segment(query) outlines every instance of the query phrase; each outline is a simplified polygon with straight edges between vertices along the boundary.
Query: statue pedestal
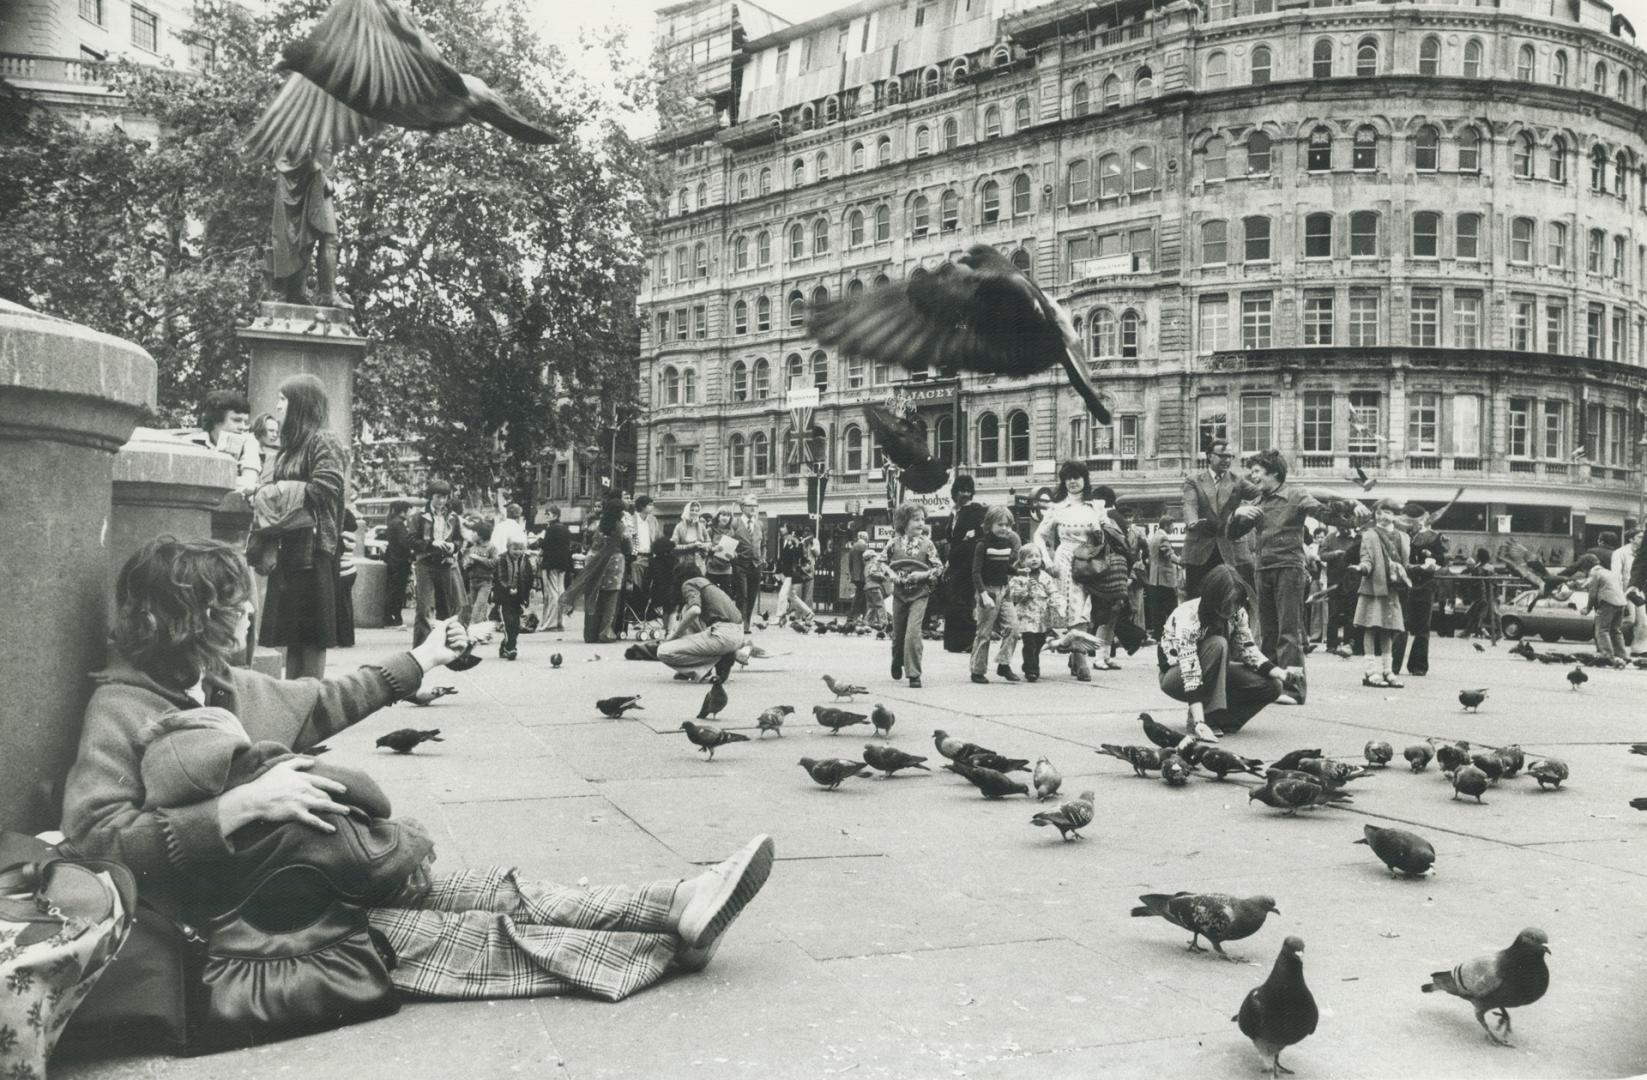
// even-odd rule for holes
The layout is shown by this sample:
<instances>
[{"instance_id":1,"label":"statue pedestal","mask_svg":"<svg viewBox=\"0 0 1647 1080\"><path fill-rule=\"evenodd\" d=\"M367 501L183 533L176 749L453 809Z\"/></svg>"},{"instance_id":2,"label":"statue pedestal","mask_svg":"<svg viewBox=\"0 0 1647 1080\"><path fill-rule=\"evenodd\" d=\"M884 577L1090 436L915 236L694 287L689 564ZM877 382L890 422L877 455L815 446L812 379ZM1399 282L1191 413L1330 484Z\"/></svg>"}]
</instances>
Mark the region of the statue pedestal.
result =
<instances>
[{"instance_id":1,"label":"statue pedestal","mask_svg":"<svg viewBox=\"0 0 1647 1080\"><path fill-rule=\"evenodd\" d=\"M158 535L169 534L181 540L214 538L213 515L233 486L236 466L231 457L187 441L168 431L139 427L117 455L114 463L109 557L112 576L138 548Z\"/></svg>"},{"instance_id":2,"label":"statue pedestal","mask_svg":"<svg viewBox=\"0 0 1647 1080\"><path fill-rule=\"evenodd\" d=\"M274 410L281 382L293 374L308 373L316 375L325 387L330 407L331 429L346 448L352 446L353 369L365 350L368 341L356 333L352 325L353 313L348 309L263 301L252 324L237 331L238 336L248 343L250 350L248 394L253 414Z\"/></svg>"},{"instance_id":3,"label":"statue pedestal","mask_svg":"<svg viewBox=\"0 0 1647 1080\"><path fill-rule=\"evenodd\" d=\"M384 603L387 584L387 567L380 561L357 556L355 561L356 577L352 598L354 614L354 626L358 629L371 629L384 627Z\"/></svg>"},{"instance_id":4,"label":"statue pedestal","mask_svg":"<svg viewBox=\"0 0 1647 1080\"><path fill-rule=\"evenodd\" d=\"M53 797L74 758L90 684L85 675L103 665L110 589L111 498L115 455L156 399L156 366L137 345L0 300L0 498L0 565L7 566L6 604L13 617L0 623L0 713L0 823L23 832L57 827L58 810Z\"/></svg>"}]
</instances>

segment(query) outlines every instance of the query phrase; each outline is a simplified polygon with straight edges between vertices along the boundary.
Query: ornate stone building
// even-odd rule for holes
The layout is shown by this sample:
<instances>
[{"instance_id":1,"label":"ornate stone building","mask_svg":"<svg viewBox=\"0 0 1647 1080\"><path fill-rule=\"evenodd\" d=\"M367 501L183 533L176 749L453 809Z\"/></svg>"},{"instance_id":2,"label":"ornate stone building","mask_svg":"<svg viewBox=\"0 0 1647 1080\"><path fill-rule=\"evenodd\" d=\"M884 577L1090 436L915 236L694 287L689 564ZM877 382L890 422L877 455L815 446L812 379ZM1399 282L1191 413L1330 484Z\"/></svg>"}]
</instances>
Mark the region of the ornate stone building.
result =
<instances>
[{"instance_id":1,"label":"ornate stone building","mask_svg":"<svg viewBox=\"0 0 1647 1080\"><path fill-rule=\"evenodd\" d=\"M1495 6L1235 0L1050 4L1011 10L985 0L865 1L803 24L745 37L726 2L731 60L702 98L715 119L657 140L674 164L674 196L656 227L654 266L642 294L640 485L672 507L691 497L712 505L755 489L772 514L804 513L804 468L790 448L802 423L830 474L829 512L885 502L861 403L914 389L937 452L961 457L988 502L1049 483L1059 458L1081 457L1125 498L1175 512L1180 481L1210 434L1226 434L1244 453L1276 446L1307 484L1345 489L1356 466L1378 480L1377 493L1438 503L1466 489L1446 531L1468 543L1507 533L1556 553L1638 516L1647 349L1647 61L1628 22L1599 0L1505 0ZM926 380L818 348L803 332L807 305L931 267L980 241L1007 251L1072 312L1116 419L1097 428L1059 378Z\"/></svg>"}]
</instances>

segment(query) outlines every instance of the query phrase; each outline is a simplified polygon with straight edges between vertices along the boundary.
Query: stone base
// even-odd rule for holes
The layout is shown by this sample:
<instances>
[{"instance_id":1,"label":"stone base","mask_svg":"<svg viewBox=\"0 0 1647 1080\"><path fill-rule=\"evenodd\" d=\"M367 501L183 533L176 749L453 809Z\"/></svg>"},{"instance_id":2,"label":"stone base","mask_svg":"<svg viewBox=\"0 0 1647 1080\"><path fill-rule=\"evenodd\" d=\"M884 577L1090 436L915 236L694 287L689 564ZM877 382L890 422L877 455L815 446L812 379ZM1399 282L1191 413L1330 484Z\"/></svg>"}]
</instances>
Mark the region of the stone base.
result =
<instances>
[{"instance_id":1,"label":"stone base","mask_svg":"<svg viewBox=\"0 0 1647 1080\"><path fill-rule=\"evenodd\" d=\"M236 335L247 342L250 350L248 395L254 414L275 409L279 387L288 377L304 372L320 378L328 397L332 433L347 447L352 443L353 370L368 342L354 331L352 311L343 308L290 304L264 301L251 325L239 329Z\"/></svg>"},{"instance_id":2,"label":"stone base","mask_svg":"<svg viewBox=\"0 0 1647 1080\"><path fill-rule=\"evenodd\" d=\"M384 626L383 612L384 598L387 581L387 567L382 561L357 557L355 563L356 576L352 596L354 615L354 625L356 629L374 629Z\"/></svg>"}]
</instances>

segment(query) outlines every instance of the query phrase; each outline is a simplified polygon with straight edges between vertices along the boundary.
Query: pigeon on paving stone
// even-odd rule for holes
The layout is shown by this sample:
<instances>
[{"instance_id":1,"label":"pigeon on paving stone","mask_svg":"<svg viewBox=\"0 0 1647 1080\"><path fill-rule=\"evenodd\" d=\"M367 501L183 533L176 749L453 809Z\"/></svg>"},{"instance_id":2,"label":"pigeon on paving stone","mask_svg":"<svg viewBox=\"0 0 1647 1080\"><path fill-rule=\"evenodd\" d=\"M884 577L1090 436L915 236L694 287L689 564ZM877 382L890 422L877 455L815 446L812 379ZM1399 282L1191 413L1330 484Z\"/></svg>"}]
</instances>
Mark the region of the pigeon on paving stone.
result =
<instances>
[{"instance_id":1,"label":"pigeon on paving stone","mask_svg":"<svg viewBox=\"0 0 1647 1080\"><path fill-rule=\"evenodd\" d=\"M966 759L981 753L994 753L981 746L952 738L942 729L936 729L933 734L935 745L940 754L952 760Z\"/></svg>"},{"instance_id":2,"label":"pigeon on paving stone","mask_svg":"<svg viewBox=\"0 0 1647 1080\"><path fill-rule=\"evenodd\" d=\"M706 693L696 719L714 719L728 705L728 697L721 679L717 678L712 681L709 689Z\"/></svg>"},{"instance_id":3,"label":"pigeon on paving stone","mask_svg":"<svg viewBox=\"0 0 1647 1080\"><path fill-rule=\"evenodd\" d=\"M1463 708L1468 711L1477 711L1479 706L1483 703L1487 694L1487 689L1464 689L1459 692L1458 699Z\"/></svg>"},{"instance_id":4,"label":"pigeon on paving stone","mask_svg":"<svg viewBox=\"0 0 1647 1080\"><path fill-rule=\"evenodd\" d=\"M1383 828L1367 823L1364 827L1364 838L1353 843L1368 845L1372 851L1391 871L1393 877L1399 873L1419 877L1429 871L1435 861L1435 852L1430 842L1413 833L1393 828Z\"/></svg>"},{"instance_id":5,"label":"pigeon on paving stone","mask_svg":"<svg viewBox=\"0 0 1647 1080\"><path fill-rule=\"evenodd\" d=\"M561 667L563 662L563 656L559 652L551 654L550 659L551 667L557 669Z\"/></svg>"},{"instance_id":6,"label":"pigeon on paving stone","mask_svg":"<svg viewBox=\"0 0 1647 1080\"><path fill-rule=\"evenodd\" d=\"M837 701L844 697L850 700L856 695L868 693L867 687L843 681L839 682L829 675L825 673L822 678Z\"/></svg>"},{"instance_id":7,"label":"pigeon on paving stone","mask_svg":"<svg viewBox=\"0 0 1647 1080\"><path fill-rule=\"evenodd\" d=\"M1434 750L1437 763L1443 773L1450 774L1469 762L1471 756L1470 743L1462 740L1456 743L1442 743L1432 737L1427 741Z\"/></svg>"},{"instance_id":8,"label":"pigeon on paving stone","mask_svg":"<svg viewBox=\"0 0 1647 1080\"><path fill-rule=\"evenodd\" d=\"M1169 786L1180 787L1186 785L1191 773L1191 767L1176 753L1168 752L1162 756L1160 773L1162 781Z\"/></svg>"},{"instance_id":9,"label":"pigeon on paving stone","mask_svg":"<svg viewBox=\"0 0 1647 1080\"><path fill-rule=\"evenodd\" d=\"M1387 766L1393 760L1394 752L1393 746L1385 741L1368 741L1364 747L1363 754L1369 765L1382 768Z\"/></svg>"},{"instance_id":10,"label":"pigeon on paving stone","mask_svg":"<svg viewBox=\"0 0 1647 1080\"><path fill-rule=\"evenodd\" d=\"M927 761L927 757L915 755L881 744L868 743L864 746L863 753L864 759L868 764L890 776L900 769L914 768L930 772L929 767L923 763Z\"/></svg>"},{"instance_id":11,"label":"pigeon on paving stone","mask_svg":"<svg viewBox=\"0 0 1647 1080\"><path fill-rule=\"evenodd\" d=\"M1341 788L1350 781L1373 775L1366 767L1352 765L1331 758L1315 757L1301 759L1293 768L1314 777L1333 789Z\"/></svg>"},{"instance_id":12,"label":"pigeon on paving stone","mask_svg":"<svg viewBox=\"0 0 1647 1080\"><path fill-rule=\"evenodd\" d=\"M426 707L442 697L458 693L457 688L450 686L435 686L418 690L408 698L414 705Z\"/></svg>"},{"instance_id":13,"label":"pigeon on paving stone","mask_svg":"<svg viewBox=\"0 0 1647 1080\"><path fill-rule=\"evenodd\" d=\"M1186 737L1184 732L1176 731L1157 721L1147 712L1141 712L1139 716L1145 737L1156 746L1169 750L1177 747Z\"/></svg>"},{"instance_id":14,"label":"pigeon on paving stone","mask_svg":"<svg viewBox=\"0 0 1647 1080\"><path fill-rule=\"evenodd\" d=\"M1503 762L1493 753L1477 753L1471 756L1471 764L1485 774L1489 782L1496 785L1503 774Z\"/></svg>"},{"instance_id":15,"label":"pigeon on paving stone","mask_svg":"<svg viewBox=\"0 0 1647 1080\"><path fill-rule=\"evenodd\" d=\"M965 758L966 763L978 768L989 769L1004 773L1016 771L1029 771L1030 760L1011 758L988 751L982 751Z\"/></svg>"},{"instance_id":16,"label":"pigeon on paving stone","mask_svg":"<svg viewBox=\"0 0 1647 1080\"><path fill-rule=\"evenodd\" d=\"M865 762L848 759L816 759L804 757L798 762L809 774L816 783L830 790L836 790L844 779L855 776L867 778L873 774L865 770Z\"/></svg>"},{"instance_id":17,"label":"pigeon on paving stone","mask_svg":"<svg viewBox=\"0 0 1647 1080\"><path fill-rule=\"evenodd\" d=\"M444 741L440 736L440 729L419 730L407 728L393 731L378 738L375 744L377 748L388 748L399 754L408 754L417 746L426 741Z\"/></svg>"},{"instance_id":18,"label":"pigeon on paving stone","mask_svg":"<svg viewBox=\"0 0 1647 1080\"><path fill-rule=\"evenodd\" d=\"M715 749L726 744L742 741L750 741L748 736L735 732L725 731L712 725L695 723L691 721L683 721L680 729L686 732L690 742L699 747L699 753L707 752L709 760L713 760Z\"/></svg>"},{"instance_id":19,"label":"pigeon on paving stone","mask_svg":"<svg viewBox=\"0 0 1647 1080\"><path fill-rule=\"evenodd\" d=\"M1479 653L1483 653L1486 651L1484 646L1479 642L1472 642L1472 648Z\"/></svg>"},{"instance_id":20,"label":"pigeon on paving stone","mask_svg":"<svg viewBox=\"0 0 1647 1080\"><path fill-rule=\"evenodd\" d=\"M1433 750L1428 744L1414 744L1406 747L1403 753L1405 758L1413 772L1421 772L1425 770L1435 754Z\"/></svg>"},{"instance_id":21,"label":"pigeon on paving stone","mask_svg":"<svg viewBox=\"0 0 1647 1080\"><path fill-rule=\"evenodd\" d=\"M1289 769L1298 769L1298 763L1306 758L1318 758L1323 757L1323 752L1319 749L1302 749L1290 752L1273 763L1272 768Z\"/></svg>"},{"instance_id":22,"label":"pigeon on paving stone","mask_svg":"<svg viewBox=\"0 0 1647 1080\"><path fill-rule=\"evenodd\" d=\"M1631 745L1630 753L1638 755L1647 755L1647 743L1635 743Z\"/></svg>"},{"instance_id":23,"label":"pigeon on paving stone","mask_svg":"<svg viewBox=\"0 0 1647 1080\"><path fill-rule=\"evenodd\" d=\"M1279 1064L1279 1053L1315 1032L1319 1017L1318 1007L1304 979L1301 955L1305 945L1297 936L1288 936L1284 941L1269 977L1246 995L1236 1016L1232 1017L1268 1064L1265 1071L1279 1074L1293 1071Z\"/></svg>"},{"instance_id":24,"label":"pigeon on paving stone","mask_svg":"<svg viewBox=\"0 0 1647 1080\"><path fill-rule=\"evenodd\" d=\"M876 731L883 738L889 738L890 732L896 721L895 714L879 702L871 709L871 720Z\"/></svg>"},{"instance_id":25,"label":"pigeon on paving stone","mask_svg":"<svg viewBox=\"0 0 1647 1080\"><path fill-rule=\"evenodd\" d=\"M1570 776L1567 764L1560 759L1546 758L1534 762L1526 769L1527 774L1538 782L1541 791L1552 787L1557 788Z\"/></svg>"},{"instance_id":26,"label":"pigeon on paving stone","mask_svg":"<svg viewBox=\"0 0 1647 1080\"><path fill-rule=\"evenodd\" d=\"M1146 771L1157 771L1161 769L1161 763L1165 752L1156 747L1132 745L1122 746L1111 744L1101 744L1101 748L1094 753L1111 756L1128 763L1133 769L1136 776L1141 777L1146 776Z\"/></svg>"},{"instance_id":27,"label":"pigeon on paving stone","mask_svg":"<svg viewBox=\"0 0 1647 1080\"><path fill-rule=\"evenodd\" d=\"M600 699L596 702L597 709L604 715L610 718L622 718L627 711L631 709L644 711L644 707L639 704L640 695L629 696L611 697Z\"/></svg>"},{"instance_id":28,"label":"pigeon on paving stone","mask_svg":"<svg viewBox=\"0 0 1647 1080\"><path fill-rule=\"evenodd\" d=\"M1145 894L1138 897L1142 905L1131 908L1132 917L1159 917L1193 934L1187 950L1204 951L1198 944L1199 937L1206 937L1216 953L1226 960L1235 960L1223 952L1222 943L1250 937L1262 927L1269 912L1280 914L1273 898L1263 894L1242 898L1220 893L1194 893L1182 891L1171 894Z\"/></svg>"},{"instance_id":29,"label":"pigeon on paving stone","mask_svg":"<svg viewBox=\"0 0 1647 1080\"><path fill-rule=\"evenodd\" d=\"M1642 798L1635 798L1631 799L1630 804L1634 809L1647 811L1647 797Z\"/></svg>"},{"instance_id":30,"label":"pigeon on paving stone","mask_svg":"<svg viewBox=\"0 0 1647 1080\"><path fill-rule=\"evenodd\" d=\"M757 719L757 725L762 739L768 731L776 732L782 737L781 730L786 717L795 711L793 706L785 705L771 707L763 711Z\"/></svg>"},{"instance_id":31,"label":"pigeon on paving stone","mask_svg":"<svg viewBox=\"0 0 1647 1080\"><path fill-rule=\"evenodd\" d=\"M1280 774L1271 769L1265 787L1249 790L1249 802L1256 800L1272 808L1284 810L1288 816L1294 816L1298 809L1313 808L1354 801L1347 792L1332 790L1318 780L1305 774Z\"/></svg>"},{"instance_id":32,"label":"pigeon on paving stone","mask_svg":"<svg viewBox=\"0 0 1647 1080\"><path fill-rule=\"evenodd\" d=\"M986 799L999 799L1009 795L1028 795L1028 788L1023 784L1013 780L1002 772L989 768L966 765L954 761L951 771L956 771L974 785Z\"/></svg>"},{"instance_id":33,"label":"pigeon on paving stone","mask_svg":"<svg viewBox=\"0 0 1647 1080\"><path fill-rule=\"evenodd\" d=\"M1569 683L1572 690L1576 691L1585 682L1589 681L1589 677L1582 667L1576 666L1566 674L1566 678Z\"/></svg>"},{"instance_id":34,"label":"pigeon on paving stone","mask_svg":"<svg viewBox=\"0 0 1647 1080\"><path fill-rule=\"evenodd\" d=\"M1525 754L1521 747L1515 743L1494 750L1493 755L1502 765L1502 776L1507 777L1513 777L1519 773L1525 764Z\"/></svg>"},{"instance_id":35,"label":"pigeon on paving stone","mask_svg":"<svg viewBox=\"0 0 1647 1080\"><path fill-rule=\"evenodd\" d=\"M1043 801L1057 793L1063 780L1061 773L1051 764L1048 758L1042 756L1036 761L1032 773L1032 784L1036 791L1038 799Z\"/></svg>"},{"instance_id":36,"label":"pigeon on paving stone","mask_svg":"<svg viewBox=\"0 0 1647 1080\"><path fill-rule=\"evenodd\" d=\"M814 706L813 710L817 723L831 729L831 735L838 734L842 728L856 724L868 723L869 719L867 714L855 713L827 706Z\"/></svg>"},{"instance_id":37,"label":"pigeon on paving stone","mask_svg":"<svg viewBox=\"0 0 1647 1080\"><path fill-rule=\"evenodd\" d=\"M1094 816L1095 791L1083 791L1078 798L1063 803L1055 810L1039 812L1032 817L1031 822L1038 827L1052 826L1058 829L1062 840L1083 839L1078 831L1090 824Z\"/></svg>"},{"instance_id":38,"label":"pigeon on paving stone","mask_svg":"<svg viewBox=\"0 0 1647 1080\"><path fill-rule=\"evenodd\" d=\"M1262 777L1263 762L1259 759L1243 757L1220 747L1205 747L1200 750L1193 762L1222 781L1229 773L1243 772Z\"/></svg>"},{"instance_id":39,"label":"pigeon on paving stone","mask_svg":"<svg viewBox=\"0 0 1647 1080\"><path fill-rule=\"evenodd\" d=\"M1496 1011L1502 1036L1511 1033L1511 1022L1507 1009L1527 1006L1538 1001L1548 989L1550 977L1546 959L1549 952L1547 936L1541 929L1529 927L1521 931L1509 947L1499 952L1478 956L1447 971L1432 973L1430 981L1421 987L1422 992L1431 993L1440 990L1469 1001L1474 1006L1477 1021L1493 1042L1506 1046L1511 1045L1488 1025L1485 1014Z\"/></svg>"},{"instance_id":40,"label":"pigeon on paving stone","mask_svg":"<svg viewBox=\"0 0 1647 1080\"><path fill-rule=\"evenodd\" d=\"M1453 773L1452 780L1454 791L1453 799L1457 800L1460 794L1473 796L1478 803L1482 803L1481 795L1488 789L1488 775L1473 765L1463 765Z\"/></svg>"}]
</instances>

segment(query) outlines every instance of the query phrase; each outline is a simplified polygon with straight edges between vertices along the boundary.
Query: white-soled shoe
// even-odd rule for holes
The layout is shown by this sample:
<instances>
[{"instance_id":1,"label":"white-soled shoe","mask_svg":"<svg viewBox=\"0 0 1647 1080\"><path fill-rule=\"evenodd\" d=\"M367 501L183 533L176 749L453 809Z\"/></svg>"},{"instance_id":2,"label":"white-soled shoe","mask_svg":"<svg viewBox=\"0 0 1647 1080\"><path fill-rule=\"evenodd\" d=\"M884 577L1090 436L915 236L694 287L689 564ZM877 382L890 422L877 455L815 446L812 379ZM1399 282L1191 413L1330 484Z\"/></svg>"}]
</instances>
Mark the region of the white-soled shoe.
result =
<instances>
[{"instance_id":1,"label":"white-soled shoe","mask_svg":"<svg viewBox=\"0 0 1647 1080\"><path fill-rule=\"evenodd\" d=\"M682 952L676 957L676 966L690 971L701 970L713 955L722 934L760 890L768 877L774 858L775 849L771 836L763 834L754 838L732 857L710 869L707 876L712 880L703 884L681 915L676 932L682 943Z\"/></svg>"}]
</instances>

